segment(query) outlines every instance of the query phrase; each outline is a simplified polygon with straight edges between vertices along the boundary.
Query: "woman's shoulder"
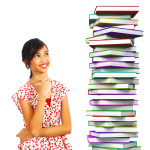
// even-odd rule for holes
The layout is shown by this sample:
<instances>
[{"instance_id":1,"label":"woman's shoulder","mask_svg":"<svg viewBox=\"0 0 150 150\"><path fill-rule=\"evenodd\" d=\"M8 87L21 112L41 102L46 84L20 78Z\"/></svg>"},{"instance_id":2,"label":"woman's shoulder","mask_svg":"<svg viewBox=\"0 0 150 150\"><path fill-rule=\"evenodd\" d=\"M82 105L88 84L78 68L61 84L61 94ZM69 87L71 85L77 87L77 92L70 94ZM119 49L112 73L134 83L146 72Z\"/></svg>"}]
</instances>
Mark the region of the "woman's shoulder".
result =
<instances>
[{"instance_id":1,"label":"woman's shoulder","mask_svg":"<svg viewBox=\"0 0 150 150\"><path fill-rule=\"evenodd\" d=\"M30 92L31 86L28 80L26 83L25 83L17 89L14 95L15 95L18 94L16 95L21 94L26 94Z\"/></svg>"},{"instance_id":2,"label":"woman's shoulder","mask_svg":"<svg viewBox=\"0 0 150 150\"><path fill-rule=\"evenodd\" d=\"M61 88L65 86L62 82L56 80L52 80L52 87L59 88Z\"/></svg>"},{"instance_id":3,"label":"woman's shoulder","mask_svg":"<svg viewBox=\"0 0 150 150\"><path fill-rule=\"evenodd\" d=\"M60 93L62 95L69 93L67 92L71 90L63 83L59 81L53 80L52 81L52 88L56 91Z\"/></svg>"},{"instance_id":4,"label":"woman's shoulder","mask_svg":"<svg viewBox=\"0 0 150 150\"><path fill-rule=\"evenodd\" d=\"M23 84L23 85L18 88L18 90L28 91L31 87L30 82L28 80L27 82Z\"/></svg>"}]
</instances>

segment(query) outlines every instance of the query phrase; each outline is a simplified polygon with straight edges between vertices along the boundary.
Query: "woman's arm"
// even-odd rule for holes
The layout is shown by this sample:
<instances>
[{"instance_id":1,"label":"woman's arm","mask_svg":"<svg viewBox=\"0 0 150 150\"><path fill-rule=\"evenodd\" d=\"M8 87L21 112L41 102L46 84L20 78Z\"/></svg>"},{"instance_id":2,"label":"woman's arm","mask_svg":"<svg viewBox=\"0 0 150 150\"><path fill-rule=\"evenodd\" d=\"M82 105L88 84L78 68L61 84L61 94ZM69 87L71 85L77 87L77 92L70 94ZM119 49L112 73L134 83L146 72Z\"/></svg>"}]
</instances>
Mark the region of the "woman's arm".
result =
<instances>
[{"instance_id":1,"label":"woman's arm","mask_svg":"<svg viewBox=\"0 0 150 150\"><path fill-rule=\"evenodd\" d=\"M27 127L32 135L35 136L42 127L43 119L44 110L45 102L46 98L50 97L51 93L51 82L46 79L44 79L41 84L40 89L38 101L37 106L35 110L35 112L33 112L33 109L29 103L23 100L19 99L19 102L22 110L23 116L25 120Z\"/></svg>"},{"instance_id":2,"label":"woman's arm","mask_svg":"<svg viewBox=\"0 0 150 150\"><path fill-rule=\"evenodd\" d=\"M36 136L40 136L49 137L59 136L67 134L70 134L71 132L71 120L69 108L68 101L68 97L67 95L63 98L61 106L61 116L62 124L57 126L44 128L41 128L38 132Z\"/></svg>"},{"instance_id":3,"label":"woman's arm","mask_svg":"<svg viewBox=\"0 0 150 150\"><path fill-rule=\"evenodd\" d=\"M71 120L69 108L68 101L68 96L66 95L62 101L61 117L62 123L62 124L57 126L44 128L40 128L39 130L35 130L37 131L35 135L32 135L28 129L23 128L17 135L17 137L21 137L20 138L24 143L24 141L29 139L35 136L36 137L40 136L49 137L59 136L67 134L70 134L71 132ZM33 116L33 111L30 110L30 106L28 106L28 103L25 103L29 109L26 109L26 111L28 111L30 115L27 116L29 117L25 119L27 120Z\"/></svg>"}]
</instances>

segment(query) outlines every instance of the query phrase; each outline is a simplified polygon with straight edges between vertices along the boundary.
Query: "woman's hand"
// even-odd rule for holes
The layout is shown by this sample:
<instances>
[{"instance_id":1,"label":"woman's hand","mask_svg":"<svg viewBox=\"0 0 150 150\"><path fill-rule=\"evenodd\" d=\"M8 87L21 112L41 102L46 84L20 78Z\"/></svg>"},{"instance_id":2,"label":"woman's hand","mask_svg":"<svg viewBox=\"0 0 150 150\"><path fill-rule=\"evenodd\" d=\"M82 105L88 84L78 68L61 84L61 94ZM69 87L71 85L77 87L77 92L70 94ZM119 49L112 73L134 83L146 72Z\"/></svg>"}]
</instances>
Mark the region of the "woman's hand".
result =
<instances>
[{"instance_id":1,"label":"woman's hand","mask_svg":"<svg viewBox=\"0 0 150 150\"><path fill-rule=\"evenodd\" d=\"M51 80L49 78L45 78L41 83L40 90L39 94L45 96L46 98L50 98L51 94L51 89L52 85L51 84Z\"/></svg>"},{"instance_id":2,"label":"woman's hand","mask_svg":"<svg viewBox=\"0 0 150 150\"><path fill-rule=\"evenodd\" d=\"M26 141L34 137L27 128L23 128L16 136L17 137L19 137L22 142Z\"/></svg>"}]
</instances>

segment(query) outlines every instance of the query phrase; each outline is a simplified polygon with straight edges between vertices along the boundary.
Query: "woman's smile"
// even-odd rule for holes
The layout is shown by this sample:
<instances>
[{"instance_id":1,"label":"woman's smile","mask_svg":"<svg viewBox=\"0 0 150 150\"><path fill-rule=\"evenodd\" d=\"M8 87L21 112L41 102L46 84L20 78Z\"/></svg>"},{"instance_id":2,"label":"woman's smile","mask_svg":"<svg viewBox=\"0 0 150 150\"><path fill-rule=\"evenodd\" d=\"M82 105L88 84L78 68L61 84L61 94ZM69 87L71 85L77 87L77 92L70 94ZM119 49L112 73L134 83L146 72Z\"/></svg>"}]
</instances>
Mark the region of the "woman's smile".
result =
<instances>
[{"instance_id":1,"label":"woman's smile","mask_svg":"<svg viewBox=\"0 0 150 150\"><path fill-rule=\"evenodd\" d=\"M48 65L47 63L45 64L41 64L40 67L44 69L47 69Z\"/></svg>"}]
</instances>

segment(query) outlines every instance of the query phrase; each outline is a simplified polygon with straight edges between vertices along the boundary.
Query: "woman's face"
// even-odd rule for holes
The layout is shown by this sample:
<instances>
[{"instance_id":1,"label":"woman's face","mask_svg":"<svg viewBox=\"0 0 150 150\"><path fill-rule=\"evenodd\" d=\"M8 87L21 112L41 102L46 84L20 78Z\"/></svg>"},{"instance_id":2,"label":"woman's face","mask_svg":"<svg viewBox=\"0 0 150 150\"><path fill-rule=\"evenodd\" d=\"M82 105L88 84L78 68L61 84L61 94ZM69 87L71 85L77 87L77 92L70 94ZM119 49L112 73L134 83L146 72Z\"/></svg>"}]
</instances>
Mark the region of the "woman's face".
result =
<instances>
[{"instance_id":1,"label":"woman's face","mask_svg":"<svg viewBox=\"0 0 150 150\"><path fill-rule=\"evenodd\" d=\"M37 51L37 52L34 56L32 60L30 62L30 69L31 69L33 74L37 72L38 73L42 73L47 72L50 64L50 59L49 52L46 46L44 45L41 49Z\"/></svg>"}]
</instances>

